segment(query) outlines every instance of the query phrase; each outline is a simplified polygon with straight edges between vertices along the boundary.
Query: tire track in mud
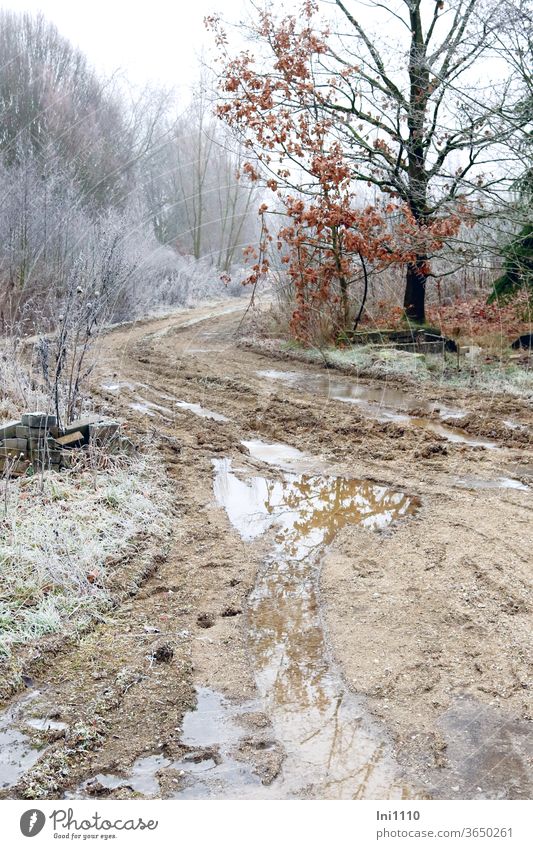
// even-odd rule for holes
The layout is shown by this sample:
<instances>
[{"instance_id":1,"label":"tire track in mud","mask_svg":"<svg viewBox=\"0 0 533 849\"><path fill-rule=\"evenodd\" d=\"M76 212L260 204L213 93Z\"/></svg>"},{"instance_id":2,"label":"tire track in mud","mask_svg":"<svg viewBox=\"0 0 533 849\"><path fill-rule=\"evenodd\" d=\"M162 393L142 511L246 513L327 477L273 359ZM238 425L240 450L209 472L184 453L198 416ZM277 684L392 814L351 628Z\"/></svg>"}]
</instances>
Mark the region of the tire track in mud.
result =
<instances>
[{"instance_id":1,"label":"tire track in mud","mask_svg":"<svg viewBox=\"0 0 533 849\"><path fill-rule=\"evenodd\" d=\"M223 365L216 368L205 357L198 364L198 371L194 372L188 360L186 373L178 380L184 392L191 390L197 398L198 387L209 386L209 403L217 409L232 413L246 427L265 438L289 441L294 445L317 451L332 461L351 456L354 469L368 477L368 469L374 471L372 478L393 483L422 494L436 503L442 502L438 511L442 532L454 535L446 517L446 503L465 502L472 505L472 494L450 491L450 480L471 469L477 471L478 479L491 478L496 470L501 471L509 460L524 461L527 457L507 451L504 457L490 454L483 449L464 448L460 446L444 446L430 436L387 424L379 427L351 410L347 415L336 403L313 403L303 400L302 393L285 393L281 396L257 380L256 373L263 363L269 365L268 359L255 357L243 366L240 352L231 349L231 345L226 348ZM522 496L497 491L490 494L487 500L491 507L497 504L501 512L501 527L487 536L482 548L482 556L493 550L509 551L506 540L513 536L512 525L516 509L527 509ZM436 713L442 713L442 706L437 702L438 707L430 718L434 730L429 736L429 751L423 738L418 746L407 745L400 739L402 757L420 769L420 751L440 769L445 760L442 737L436 728L437 720ZM505 640L490 647L499 658L505 655L508 669L501 677L514 679L513 656L523 666L518 678L527 680L524 670L524 639L516 639L516 627L507 628L507 622L501 622ZM528 566L527 540L523 540L518 572L511 579L521 598L527 597L524 569ZM151 366L168 381L174 380L165 357L153 350ZM451 680L456 687L461 677L466 688L471 684L467 665L457 677L457 667L465 664L460 652L459 664L452 662ZM479 555L478 527L475 510L468 531L473 538L474 552ZM501 597L495 600L497 608L504 604L509 581L498 576ZM510 708L518 715L527 716L527 701L514 700ZM351 656L360 657L351 642L348 650L340 653L343 661ZM480 681L477 694L483 694L484 688L494 697L495 687ZM491 629L490 618L495 619L491 611L487 625L479 623L480 638ZM337 626L340 622L346 633L351 633L341 616L337 616ZM219 392L224 399L224 406L213 403ZM334 647L338 651L339 643L333 626ZM483 677L491 677L490 666L494 663L488 651L489 673ZM477 581L468 568L465 579ZM424 449L436 446L442 450L436 453ZM372 598L370 604L379 608L382 604ZM219 337L227 332L227 325L219 330ZM359 456L354 457L352 448L356 444ZM419 685L424 692L426 684L422 678ZM516 401L512 398L511 405L516 414ZM501 529L511 531L500 538ZM497 563L494 573L505 567ZM521 689L513 684L511 688L515 693ZM497 404L498 412L502 415L501 404ZM250 405L258 401L250 414ZM210 376L205 380L206 365ZM414 475L410 466L417 467ZM365 692L372 688L360 687ZM468 614L466 622L472 621Z\"/></svg>"},{"instance_id":2,"label":"tire track in mud","mask_svg":"<svg viewBox=\"0 0 533 849\"><path fill-rule=\"evenodd\" d=\"M140 328L119 330L105 338L105 366L99 365L99 383L126 382L118 393L100 388L102 401L154 439L164 471L176 493L175 538L165 561L113 623L105 623L77 649L60 657L53 675L47 676L46 707L59 703L69 731L52 745L42 761L12 793L25 796L33 786L45 797L76 787L92 776L101 776L86 792L125 797L154 790L154 775L162 796L214 794L232 783L243 796L269 797L286 754L257 696L246 635L246 607L258 572L268 558L268 540L261 538L252 547L241 542L224 512L212 501L213 458L238 460L247 477L258 473L281 481L282 474L249 457L240 440L252 437L287 443L320 456L331 472L373 480L423 497L419 519L407 530L381 542L379 556L361 529L353 529L353 539L363 539L367 557L354 556L349 530L344 530L326 558L323 599L331 644L349 685L366 696L374 713L393 731L403 768L426 776L428 789L444 780L445 791L457 780L446 759L446 742L437 720L452 703L431 681L435 671L457 693L472 682L464 651L449 642L458 616L451 604L449 623L436 615L431 599L419 630L431 630L431 615L447 631L438 638L450 652L451 664L421 665L405 622L392 619L382 600L387 597L387 568L397 564L400 539L416 554L429 526L446 547L446 534L453 533L445 506L458 503L471 510L473 494L449 487L457 476L492 477L511 462L522 464L529 459L521 447L492 457L484 449L464 448L391 422L377 423L342 403L314 398L299 390L269 386L256 372L273 364L268 358L237 349L231 336L239 319L230 315L202 319L195 325L176 327L180 319L166 319ZM390 639L399 642L398 661L411 651L414 691L406 691L401 674L384 688L360 652L366 641L376 642L390 654ZM516 545L517 571L510 588L500 555L481 583L500 605L524 599L527 558L523 543ZM475 608L483 638L469 641L466 651L474 654L483 670L475 698L491 690L493 646L486 652L478 645L490 629L491 607ZM525 508L524 494L498 490L482 496L493 510L497 505L510 542L517 508ZM219 743L188 729L196 684L199 717L207 726L219 716ZM503 621L503 640L522 664L523 635ZM455 582L475 580L479 551L472 556L473 565L454 562ZM176 400L210 409L230 420L217 422L175 405ZM422 711L418 741L409 740L411 727L404 717L414 710ZM160 642L173 644L171 663L154 663L153 656ZM525 712L515 685L510 697L510 716L518 720ZM512 671L506 648L501 679L524 680L523 668ZM503 548L497 528L481 544L482 553ZM425 597L416 570L412 580L418 602ZM465 531L471 538L479 529L473 513ZM79 724L95 732L80 743ZM76 695L81 681L87 697L82 704ZM341 601L334 585L341 581L346 590ZM347 609L356 598L359 618ZM77 669L77 682L67 683L73 668ZM321 796L316 786L300 792ZM499 776L504 794L510 781ZM446 557L433 567L446 570ZM434 653L433 637L425 648ZM354 568L364 576L353 581ZM104 777L118 776L118 784Z\"/></svg>"}]
</instances>

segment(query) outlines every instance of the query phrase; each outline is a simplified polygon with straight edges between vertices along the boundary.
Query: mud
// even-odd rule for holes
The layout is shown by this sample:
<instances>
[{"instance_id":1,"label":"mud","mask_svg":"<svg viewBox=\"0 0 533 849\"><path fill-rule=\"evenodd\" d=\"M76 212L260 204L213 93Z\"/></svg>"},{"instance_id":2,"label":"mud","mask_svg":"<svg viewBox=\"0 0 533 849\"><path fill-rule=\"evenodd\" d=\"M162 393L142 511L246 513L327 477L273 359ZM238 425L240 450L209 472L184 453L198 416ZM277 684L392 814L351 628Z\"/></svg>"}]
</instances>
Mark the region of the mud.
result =
<instances>
[{"instance_id":1,"label":"mud","mask_svg":"<svg viewBox=\"0 0 533 849\"><path fill-rule=\"evenodd\" d=\"M414 393L385 385L379 387L367 386L348 378L332 377L328 374L310 376L295 372L282 372L274 370L260 370L257 375L274 380L280 380L299 390L327 399L360 405L361 409L383 422L391 421L429 431L449 441L476 447L496 448L496 442L481 437L473 438L464 430L434 421L428 417L401 411L416 410L438 415L441 419L460 419L466 416L466 412L452 408L444 407L437 403L418 399Z\"/></svg>"},{"instance_id":2,"label":"mud","mask_svg":"<svg viewBox=\"0 0 533 849\"><path fill-rule=\"evenodd\" d=\"M219 313L212 307L119 329L107 335L95 371L95 391L101 411L125 418L133 432L146 430L161 462L162 482L175 492L174 528L167 551L150 553L154 563L140 590L76 645L57 646L53 660L28 667L43 695L39 715L68 727L25 733L45 735L40 755L0 796L58 799L64 795L262 798L420 795L515 799L531 792L531 754L527 741L532 718L530 644L531 484L533 459L528 440L533 413L521 399L403 383L369 384L365 403L350 403L258 374L279 369L279 360L238 347L234 335L242 316L222 304ZM306 551L307 569L300 563L293 528L307 525L321 498L301 496L321 487L330 500L332 484L367 487L340 498L343 510L333 512L334 535L311 524L306 545L321 552ZM378 528L385 510L368 507L376 492L417 500L417 514ZM303 727L317 733L307 780L294 743ZM225 469L227 487L241 490L239 505L217 504L212 481ZM466 431L468 443L401 419L403 415ZM325 374L317 367L297 364L309 387ZM331 772L324 771L325 755L345 748L354 755L331 759ZM161 643L172 647L171 659L161 663L155 659ZM309 639L291 641L298 628L281 624L297 621ZM202 418L195 405L228 419ZM346 521L346 501L353 506L354 521ZM271 604L283 589L283 605ZM416 396L416 408L402 396Z\"/></svg>"},{"instance_id":3,"label":"mud","mask_svg":"<svg viewBox=\"0 0 533 849\"><path fill-rule=\"evenodd\" d=\"M284 475L280 481L258 476L243 480L233 473L228 461L216 461L215 494L243 539L249 542L272 529L274 542L248 600L248 635L252 665L265 712L271 717L275 735L285 751L285 761L276 789L282 798L304 795L316 798L390 798L405 795L401 773L394 762L391 743L369 715L362 701L347 689L329 654L322 626L318 593L318 578L321 555L344 525L355 524L378 531L415 512L418 503L404 494L354 479L316 475ZM285 459L289 452L282 446L256 446L255 456Z\"/></svg>"},{"instance_id":4,"label":"mud","mask_svg":"<svg viewBox=\"0 0 533 849\"><path fill-rule=\"evenodd\" d=\"M42 749L28 734L29 728L33 724L40 721L26 719L34 699L38 696L38 692L32 692L17 700L8 708L0 718L0 788L8 788L15 785L19 779L38 759L42 753Z\"/></svg>"}]
</instances>

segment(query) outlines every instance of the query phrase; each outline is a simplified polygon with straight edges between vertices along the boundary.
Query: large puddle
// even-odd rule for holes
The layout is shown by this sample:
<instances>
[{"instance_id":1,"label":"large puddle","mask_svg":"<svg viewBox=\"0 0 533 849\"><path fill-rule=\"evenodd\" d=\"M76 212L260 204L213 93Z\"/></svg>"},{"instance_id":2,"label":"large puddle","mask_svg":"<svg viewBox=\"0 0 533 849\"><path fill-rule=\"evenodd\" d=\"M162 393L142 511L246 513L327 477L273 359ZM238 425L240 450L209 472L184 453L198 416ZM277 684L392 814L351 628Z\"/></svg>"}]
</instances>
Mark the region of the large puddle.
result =
<instances>
[{"instance_id":1,"label":"large puddle","mask_svg":"<svg viewBox=\"0 0 533 849\"><path fill-rule=\"evenodd\" d=\"M258 375L272 381L278 380L287 385L324 398L357 405L366 413L383 422L391 421L416 427L433 433L452 442L476 447L495 448L497 443L482 437L472 437L465 430L423 416L419 413L438 414L441 419L450 420L459 420L467 415L465 411L420 399L411 393L387 385L376 387L360 384L350 379L336 376L332 377L329 373L317 374L289 371L264 370L258 371ZM416 411L415 415L409 412Z\"/></svg>"},{"instance_id":2,"label":"large puddle","mask_svg":"<svg viewBox=\"0 0 533 849\"><path fill-rule=\"evenodd\" d=\"M214 494L245 541L251 541L271 531L273 547L260 572L248 606L249 645L258 689L277 738L287 754L275 788L281 797L302 796L339 799L356 798L400 798L407 793L386 736L365 710L364 702L347 689L329 654L322 624L318 594L318 576L321 557L340 529L352 523L376 532L416 512L417 500L399 492L361 480L305 474L285 474L278 479L259 476L242 479L233 472L230 460L215 460Z\"/></svg>"},{"instance_id":3,"label":"large puddle","mask_svg":"<svg viewBox=\"0 0 533 849\"><path fill-rule=\"evenodd\" d=\"M144 753L125 774L101 773L84 782L74 794L79 798L127 787L146 796L165 796L175 798L333 798L400 798L412 796L394 759L391 744L383 729L368 714L363 700L348 690L331 659L325 638L318 595L318 580L321 557L340 529L353 523L377 532L414 513L419 505L416 498L364 480L286 471L280 476L238 476L227 458L214 461L214 494L243 540L249 543L268 533L272 543L249 600L247 614L248 642L259 695L255 701L237 705L208 688L198 688L196 708L185 715L180 744L188 750L178 761L162 752ZM287 446L256 441L244 443L253 457L279 466L306 467L312 459Z\"/></svg>"}]
</instances>

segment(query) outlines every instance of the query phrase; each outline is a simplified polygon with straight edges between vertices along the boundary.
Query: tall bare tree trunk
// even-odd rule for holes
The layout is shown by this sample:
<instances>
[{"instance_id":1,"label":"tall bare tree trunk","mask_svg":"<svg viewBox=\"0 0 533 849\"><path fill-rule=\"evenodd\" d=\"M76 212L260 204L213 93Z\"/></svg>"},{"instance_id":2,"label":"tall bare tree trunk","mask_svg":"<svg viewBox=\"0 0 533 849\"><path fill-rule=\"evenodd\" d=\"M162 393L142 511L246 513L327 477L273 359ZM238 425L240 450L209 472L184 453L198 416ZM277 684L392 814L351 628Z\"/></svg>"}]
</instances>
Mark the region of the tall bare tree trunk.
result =
<instances>
[{"instance_id":1,"label":"tall bare tree trunk","mask_svg":"<svg viewBox=\"0 0 533 849\"><path fill-rule=\"evenodd\" d=\"M404 299L404 309L406 317L418 323L425 323L425 296L427 275L425 271L425 257L417 257L416 262L408 264L406 275L406 283Z\"/></svg>"},{"instance_id":2,"label":"tall bare tree trunk","mask_svg":"<svg viewBox=\"0 0 533 849\"><path fill-rule=\"evenodd\" d=\"M426 154L424 124L426 117L428 99L429 73L426 58L426 47L422 30L420 3L415 3L410 8L411 40L409 64L409 78L410 82L409 105L407 119L409 134L407 145L408 163L408 203L415 219L419 225L426 223L425 218L427 201L428 179L425 164ZM425 320L425 300L427 273L425 266L426 257L417 256L414 262L407 264L406 285L404 297L404 308L406 317L422 324Z\"/></svg>"}]
</instances>

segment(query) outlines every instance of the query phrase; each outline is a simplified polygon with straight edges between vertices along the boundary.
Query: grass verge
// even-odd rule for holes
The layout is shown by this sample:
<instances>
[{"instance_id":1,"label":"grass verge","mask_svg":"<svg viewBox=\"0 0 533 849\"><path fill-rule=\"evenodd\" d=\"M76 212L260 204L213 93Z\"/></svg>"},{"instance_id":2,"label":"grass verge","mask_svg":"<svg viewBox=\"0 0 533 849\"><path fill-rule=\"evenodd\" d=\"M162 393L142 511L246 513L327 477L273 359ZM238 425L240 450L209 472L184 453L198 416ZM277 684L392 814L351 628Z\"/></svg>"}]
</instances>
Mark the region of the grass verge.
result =
<instances>
[{"instance_id":1,"label":"grass verge","mask_svg":"<svg viewBox=\"0 0 533 849\"><path fill-rule=\"evenodd\" d=\"M14 656L21 647L38 644L43 638L54 635L64 638L78 634L103 618L124 595L134 593L145 574L142 555L148 547L163 546L170 534L170 496L161 485L155 463L143 455L138 455L123 464L103 470L91 469L58 473L46 472L43 477L23 478L1 484L4 488L0 520L0 670L10 668L12 678Z\"/></svg>"},{"instance_id":2,"label":"grass verge","mask_svg":"<svg viewBox=\"0 0 533 849\"><path fill-rule=\"evenodd\" d=\"M533 398L533 369L528 362L518 363L506 358L485 360L482 356L473 360L463 357L459 361L456 354L437 355L411 354L391 348L381 348L369 345L360 345L344 348L327 347L307 348L287 340L272 338L245 338L240 341L240 345L272 357L320 365L360 377L382 379L390 378L403 379L413 383L438 383L441 387L475 389L492 393L505 393L522 398Z\"/></svg>"}]
</instances>

